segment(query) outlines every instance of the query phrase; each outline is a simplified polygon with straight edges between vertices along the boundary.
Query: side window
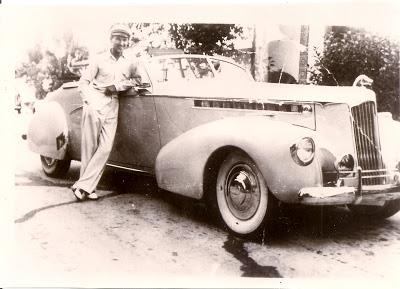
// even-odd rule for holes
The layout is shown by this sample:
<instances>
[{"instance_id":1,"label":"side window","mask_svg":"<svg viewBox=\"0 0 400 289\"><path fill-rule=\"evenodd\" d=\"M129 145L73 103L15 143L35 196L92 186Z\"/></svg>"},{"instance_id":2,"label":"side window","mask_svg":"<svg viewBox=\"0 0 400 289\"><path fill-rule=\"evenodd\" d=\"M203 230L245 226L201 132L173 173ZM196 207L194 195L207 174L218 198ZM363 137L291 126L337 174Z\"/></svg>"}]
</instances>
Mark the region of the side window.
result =
<instances>
[{"instance_id":1,"label":"side window","mask_svg":"<svg viewBox=\"0 0 400 289\"><path fill-rule=\"evenodd\" d=\"M236 65L224 61L213 59L212 58L211 62L216 72L216 77L220 79L232 81L241 81L245 80L245 81L249 80L249 77L246 71L242 68Z\"/></svg>"},{"instance_id":2,"label":"side window","mask_svg":"<svg viewBox=\"0 0 400 289\"><path fill-rule=\"evenodd\" d=\"M153 81L158 82L178 82L196 79L209 79L215 77L211 67L206 58L187 58L172 58L152 59L148 65L149 71Z\"/></svg>"},{"instance_id":3,"label":"side window","mask_svg":"<svg viewBox=\"0 0 400 289\"><path fill-rule=\"evenodd\" d=\"M201 78L201 79L212 78L214 77L214 74L209 64L205 58L189 58L187 59L191 73L191 77L193 76L198 79Z\"/></svg>"},{"instance_id":4,"label":"side window","mask_svg":"<svg viewBox=\"0 0 400 289\"><path fill-rule=\"evenodd\" d=\"M137 71L140 77L140 82L143 83L150 83L150 80L148 74L147 75L146 70L142 62L140 62L137 67L138 71Z\"/></svg>"},{"instance_id":5,"label":"side window","mask_svg":"<svg viewBox=\"0 0 400 289\"><path fill-rule=\"evenodd\" d=\"M180 60L179 58L174 58L172 59L168 59L166 60L166 64L164 68L164 81L172 82L181 81L184 77L183 73L181 69Z\"/></svg>"},{"instance_id":6,"label":"side window","mask_svg":"<svg viewBox=\"0 0 400 289\"><path fill-rule=\"evenodd\" d=\"M153 81L158 82L164 82L164 67L165 59L153 59L153 60L149 62L148 67L149 73L151 76Z\"/></svg>"},{"instance_id":7,"label":"side window","mask_svg":"<svg viewBox=\"0 0 400 289\"><path fill-rule=\"evenodd\" d=\"M152 60L149 64L149 72L153 79L157 82L171 82L182 81L184 77L184 74L181 68L180 62L180 58L170 58L166 59L156 59Z\"/></svg>"},{"instance_id":8,"label":"side window","mask_svg":"<svg viewBox=\"0 0 400 289\"><path fill-rule=\"evenodd\" d=\"M184 76L186 80L190 80L198 78L198 76L196 76L196 73L195 66L190 64L190 61L186 58L182 58L181 61L182 69Z\"/></svg>"}]
</instances>

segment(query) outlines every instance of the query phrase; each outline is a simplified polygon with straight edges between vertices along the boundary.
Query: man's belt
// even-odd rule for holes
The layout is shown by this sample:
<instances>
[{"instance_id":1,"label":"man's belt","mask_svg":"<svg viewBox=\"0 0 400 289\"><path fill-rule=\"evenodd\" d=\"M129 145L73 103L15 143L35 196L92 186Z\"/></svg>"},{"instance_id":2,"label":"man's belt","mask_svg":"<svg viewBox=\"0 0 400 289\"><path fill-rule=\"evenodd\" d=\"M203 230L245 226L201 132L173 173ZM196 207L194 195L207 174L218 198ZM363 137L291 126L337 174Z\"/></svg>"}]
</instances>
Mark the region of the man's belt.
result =
<instances>
[{"instance_id":1,"label":"man's belt","mask_svg":"<svg viewBox=\"0 0 400 289\"><path fill-rule=\"evenodd\" d=\"M115 98L118 97L118 93L117 91L113 92L108 90L107 89L104 93L105 96L113 98L114 96Z\"/></svg>"}]
</instances>

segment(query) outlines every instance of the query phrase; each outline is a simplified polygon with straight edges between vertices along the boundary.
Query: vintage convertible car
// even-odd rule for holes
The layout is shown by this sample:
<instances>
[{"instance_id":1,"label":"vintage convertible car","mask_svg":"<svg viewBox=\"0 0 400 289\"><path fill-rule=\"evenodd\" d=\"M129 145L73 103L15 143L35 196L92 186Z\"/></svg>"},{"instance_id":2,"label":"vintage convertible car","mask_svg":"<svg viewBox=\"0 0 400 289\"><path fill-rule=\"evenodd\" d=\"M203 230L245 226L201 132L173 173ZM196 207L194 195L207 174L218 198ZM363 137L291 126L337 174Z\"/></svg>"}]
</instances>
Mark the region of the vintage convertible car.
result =
<instances>
[{"instance_id":1,"label":"vintage convertible car","mask_svg":"<svg viewBox=\"0 0 400 289\"><path fill-rule=\"evenodd\" d=\"M200 55L165 55L148 59L143 65L143 85L120 95L120 108L118 128L113 150L109 159L108 166L155 175L159 188L197 199L204 199L214 208L228 229L239 235L258 234L273 217L274 207L278 202L323 206L328 205L347 205L354 214L376 218L387 218L400 210L400 124L392 120L391 115L377 113L375 94L371 89L352 87L330 87L303 85L260 83L254 81L245 69L226 58ZM44 172L50 176L59 177L66 173L72 160L80 160L80 124L82 102L77 90L77 82L71 82L49 94L36 110L28 132L28 139L31 150L40 154Z\"/></svg>"}]
</instances>

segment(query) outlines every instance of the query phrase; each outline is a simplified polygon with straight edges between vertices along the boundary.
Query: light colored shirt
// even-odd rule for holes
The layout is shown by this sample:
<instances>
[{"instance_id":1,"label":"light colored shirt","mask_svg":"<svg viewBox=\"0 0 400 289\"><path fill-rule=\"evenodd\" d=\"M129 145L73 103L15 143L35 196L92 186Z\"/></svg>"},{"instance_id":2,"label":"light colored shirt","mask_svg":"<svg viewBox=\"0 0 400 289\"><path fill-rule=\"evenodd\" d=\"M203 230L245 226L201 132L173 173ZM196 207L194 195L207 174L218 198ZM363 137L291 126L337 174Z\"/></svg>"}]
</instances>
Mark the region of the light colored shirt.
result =
<instances>
[{"instance_id":1,"label":"light colored shirt","mask_svg":"<svg viewBox=\"0 0 400 289\"><path fill-rule=\"evenodd\" d=\"M131 83L137 84L141 84L141 79L138 67L139 67L138 62L130 60L124 55L122 55L117 59L111 54L110 49L97 55L90 60L88 68L83 73L80 80L79 88L84 98L87 93L90 86L100 91L104 92L107 87L113 85L116 87L117 91L122 91L128 89L124 84L131 79Z\"/></svg>"}]
</instances>

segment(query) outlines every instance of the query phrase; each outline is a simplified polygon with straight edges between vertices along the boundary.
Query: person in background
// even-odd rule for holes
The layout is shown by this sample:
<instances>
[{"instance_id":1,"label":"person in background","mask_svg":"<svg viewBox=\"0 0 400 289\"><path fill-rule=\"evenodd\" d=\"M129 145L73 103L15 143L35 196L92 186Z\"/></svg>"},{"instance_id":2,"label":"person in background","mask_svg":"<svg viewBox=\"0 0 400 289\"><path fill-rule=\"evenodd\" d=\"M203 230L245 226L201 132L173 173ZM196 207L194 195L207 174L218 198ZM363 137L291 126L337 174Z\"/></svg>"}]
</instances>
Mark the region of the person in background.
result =
<instances>
[{"instance_id":1,"label":"person in background","mask_svg":"<svg viewBox=\"0 0 400 289\"><path fill-rule=\"evenodd\" d=\"M128 27L122 24L116 24L111 27L110 32L110 38L111 48L93 58L89 63L89 67L84 72L80 80L79 90L83 101L83 110L81 127L82 131L81 156L81 160L80 177L71 188L75 196L79 200L83 200L88 199L93 200L98 199L95 189L100 179L112 149L117 126L119 104L118 97L119 92L126 90L140 84L141 81L137 63L126 58L123 52L128 45L130 36L130 31Z\"/></svg>"}]
</instances>

